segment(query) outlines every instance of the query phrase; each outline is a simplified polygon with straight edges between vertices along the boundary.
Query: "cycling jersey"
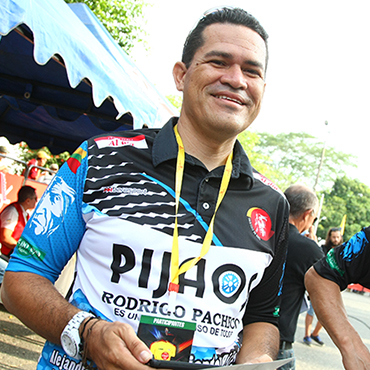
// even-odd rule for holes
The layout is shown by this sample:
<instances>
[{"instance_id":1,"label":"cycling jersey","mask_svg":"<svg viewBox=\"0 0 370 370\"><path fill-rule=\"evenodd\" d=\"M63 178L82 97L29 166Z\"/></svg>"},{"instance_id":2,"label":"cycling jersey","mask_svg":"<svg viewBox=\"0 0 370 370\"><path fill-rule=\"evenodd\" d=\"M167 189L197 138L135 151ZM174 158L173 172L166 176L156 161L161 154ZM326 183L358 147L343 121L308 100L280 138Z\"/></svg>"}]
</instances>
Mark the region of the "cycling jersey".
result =
<instances>
[{"instance_id":1,"label":"cycling jersey","mask_svg":"<svg viewBox=\"0 0 370 370\"><path fill-rule=\"evenodd\" d=\"M277 325L283 264L285 260L288 217L288 204L284 196L276 186L254 170L240 144L235 144L231 179L223 200L216 214L212 244L208 252L198 263L179 278L179 288L174 305L170 305L168 291L174 224L175 195L174 191L177 151L177 144L173 129L176 119L172 119L161 129L144 129L101 135L83 143L56 175L41 199L20 240L8 269L14 271L27 271L42 275L54 282L72 255L77 252L76 276L71 302L83 310L90 311L107 320L125 322L137 330L141 315L148 315L197 323L189 361L224 365L234 363L241 344L243 326L255 322L268 322ZM210 171L196 158L186 154L185 167L178 213L179 255L180 264L200 254L203 240L214 212L224 166ZM69 361L62 369L77 366L78 360L66 357L61 347L47 342L40 360L39 369L55 368L60 361Z\"/></svg>"}]
</instances>

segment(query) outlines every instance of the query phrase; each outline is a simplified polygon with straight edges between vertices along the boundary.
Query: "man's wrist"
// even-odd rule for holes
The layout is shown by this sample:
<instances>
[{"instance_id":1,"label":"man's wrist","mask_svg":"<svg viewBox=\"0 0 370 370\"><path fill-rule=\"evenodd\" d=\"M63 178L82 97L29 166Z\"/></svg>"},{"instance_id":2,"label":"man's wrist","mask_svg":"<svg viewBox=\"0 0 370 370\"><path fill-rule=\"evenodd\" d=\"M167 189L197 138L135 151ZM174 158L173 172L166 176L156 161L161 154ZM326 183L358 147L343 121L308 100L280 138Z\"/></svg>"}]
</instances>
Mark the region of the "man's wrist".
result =
<instances>
[{"instance_id":1,"label":"man's wrist","mask_svg":"<svg viewBox=\"0 0 370 370\"><path fill-rule=\"evenodd\" d=\"M80 336L80 327L83 322L90 317L94 317L94 315L90 313L84 311L80 311L76 313L66 326L63 331L60 338L61 343L64 350L68 356L78 359L81 359L80 346L81 341Z\"/></svg>"}]
</instances>

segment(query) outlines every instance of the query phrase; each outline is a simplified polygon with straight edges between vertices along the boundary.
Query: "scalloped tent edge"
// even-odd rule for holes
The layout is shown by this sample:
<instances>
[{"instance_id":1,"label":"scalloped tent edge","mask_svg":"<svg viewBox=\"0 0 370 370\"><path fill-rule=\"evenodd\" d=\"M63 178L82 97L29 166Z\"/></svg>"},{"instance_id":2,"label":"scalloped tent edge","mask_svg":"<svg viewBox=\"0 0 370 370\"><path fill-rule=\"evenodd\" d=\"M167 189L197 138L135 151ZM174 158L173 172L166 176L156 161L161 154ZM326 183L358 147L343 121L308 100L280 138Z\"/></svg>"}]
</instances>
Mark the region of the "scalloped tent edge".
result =
<instances>
[{"instance_id":1,"label":"scalloped tent edge","mask_svg":"<svg viewBox=\"0 0 370 370\"><path fill-rule=\"evenodd\" d=\"M141 127L144 123L150 127L161 127L172 115L178 115L177 111L157 90L122 50L85 4L72 4L68 5L61 0L3 0L0 4L0 82L0 135L6 136L11 143L25 141L34 149L45 145L55 154L66 150L72 152L81 142L89 137L106 132Z\"/></svg>"}]
</instances>

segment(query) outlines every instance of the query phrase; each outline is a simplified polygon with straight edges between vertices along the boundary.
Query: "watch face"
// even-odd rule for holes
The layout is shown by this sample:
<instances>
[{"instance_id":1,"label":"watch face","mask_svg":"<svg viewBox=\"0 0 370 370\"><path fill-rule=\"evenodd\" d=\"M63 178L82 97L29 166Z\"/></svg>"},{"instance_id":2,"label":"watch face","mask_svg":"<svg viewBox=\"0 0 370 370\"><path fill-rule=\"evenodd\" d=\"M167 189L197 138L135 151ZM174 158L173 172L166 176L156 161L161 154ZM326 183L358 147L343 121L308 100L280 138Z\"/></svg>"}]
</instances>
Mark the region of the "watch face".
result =
<instances>
[{"instance_id":1,"label":"watch face","mask_svg":"<svg viewBox=\"0 0 370 370\"><path fill-rule=\"evenodd\" d=\"M77 345L73 339L69 335L65 334L63 334L61 338L62 346L65 351L69 356L74 357L77 355Z\"/></svg>"}]
</instances>

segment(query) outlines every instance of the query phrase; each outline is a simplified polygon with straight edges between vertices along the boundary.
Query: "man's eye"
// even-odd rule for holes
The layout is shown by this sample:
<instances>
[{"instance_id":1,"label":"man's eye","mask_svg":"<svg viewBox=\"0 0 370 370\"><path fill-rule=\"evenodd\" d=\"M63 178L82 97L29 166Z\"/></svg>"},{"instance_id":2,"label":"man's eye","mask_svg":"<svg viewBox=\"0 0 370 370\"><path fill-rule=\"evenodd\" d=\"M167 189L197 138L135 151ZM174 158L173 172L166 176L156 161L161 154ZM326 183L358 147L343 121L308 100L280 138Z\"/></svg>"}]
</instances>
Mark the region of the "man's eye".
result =
<instances>
[{"instance_id":1,"label":"man's eye","mask_svg":"<svg viewBox=\"0 0 370 370\"><path fill-rule=\"evenodd\" d=\"M220 66L226 65L225 64L223 61L219 60L211 60L210 63Z\"/></svg>"},{"instance_id":2,"label":"man's eye","mask_svg":"<svg viewBox=\"0 0 370 370\"><path fill-rule=\"evenodd\" d=\"M253 77L260 77L262 78L261 72L257 70L250 69L246 69L245 71L244 69L244 73Z\"/></svg>"}]
</instances>

